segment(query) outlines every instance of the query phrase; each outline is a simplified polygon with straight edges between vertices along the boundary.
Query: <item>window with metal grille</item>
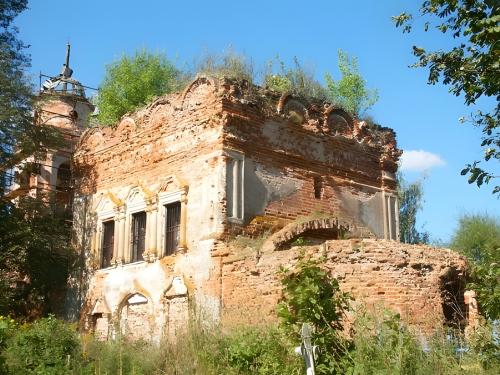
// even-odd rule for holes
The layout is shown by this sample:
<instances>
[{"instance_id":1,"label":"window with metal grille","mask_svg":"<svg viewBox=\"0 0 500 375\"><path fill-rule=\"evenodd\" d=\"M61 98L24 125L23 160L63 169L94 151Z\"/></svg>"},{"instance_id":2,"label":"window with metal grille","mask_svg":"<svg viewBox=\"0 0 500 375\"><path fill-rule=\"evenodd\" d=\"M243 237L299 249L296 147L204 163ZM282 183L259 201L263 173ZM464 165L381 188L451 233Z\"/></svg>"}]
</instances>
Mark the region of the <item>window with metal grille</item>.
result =
<instances>
[{"instance_id":1,"label":"window with metal grille","mask_svg":"<svg viewBox=\"0 0 500 375\"><path fill-rule=\"evenodd\" d=\"M102 251L102 255L101 268L106 268L111 266L111 261L113 256L114 240L114 221L107 221L103 223L103 234Z\"/></svg>"},{"instance_id":2,"label":"window with metal grille","mask_svg":"<svg viewBox=\"0 0 500 375\"><path fill-rule=\"evenodd\" d=\"M171 255L177 250L179 242L180 230L181 204L180 202L175 202L170 204L165 205L165 255Z\"/></svg>"},{"instance_id":3,"label":"window with metal grille","mask_svg":"<svg viewBox=\"0 0 500 375\"><path fill-rule=\"evenodd\" d=\"M143 254L145 250L146 221L146 212L142 211L144 212L139 212L132 215L132 254L131 261L134 262L143 260Z\"/></svg>"}]
</instances>

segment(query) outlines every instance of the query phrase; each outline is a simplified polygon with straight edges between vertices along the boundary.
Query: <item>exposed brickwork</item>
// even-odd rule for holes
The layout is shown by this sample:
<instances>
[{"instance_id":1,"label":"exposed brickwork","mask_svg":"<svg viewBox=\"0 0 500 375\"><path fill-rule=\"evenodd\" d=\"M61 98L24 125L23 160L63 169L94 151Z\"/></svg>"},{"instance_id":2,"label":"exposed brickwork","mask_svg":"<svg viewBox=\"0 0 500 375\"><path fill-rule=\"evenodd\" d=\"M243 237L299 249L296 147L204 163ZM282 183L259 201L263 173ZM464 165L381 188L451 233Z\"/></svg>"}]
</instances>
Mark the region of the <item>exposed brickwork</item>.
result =
<instances>
[{"instance_id":1,"label":"exposed brickwork","mask_svg":"<svg viewBox=\"0 0 500 375\"><path fill-rule=\"evenodd\" d=\"M279 265L294 266L298 249L274 251L299 235L315 245L310 252L328 254L327 268L342 281L342 287L369 304L383 302L401 312L409 322L425 326L429 323L421 316L444 319L441 272L449 279L463 280L463 261L450 251L401 245L396 241L350 240L323 241L332 238L345 238L343 228L348 228L349 236L397 239L398 213L394 175L399 155L393 130L360 122L328 104L280 94L232 80L199 77L182 93L162 97L136 112L125 116L114 128L90 128L80 138L74 158L77 186L74 215L76 242L87 260L85 304L82 309L82 324L102 337L114 334L115 327L122 327L132 338L149 337L157 341L163 336L172 337L185 327L188 317L188 300L204 318L221 321L226 325L266 322L275 319L275 309L281 290L276 274ZM146 212L145 260L131 264L133 214ZM177 251L166 256L166 205L174 202L181 205ZM242 232L256 237L276 232L275 241L258 252L252 248L234 249L228 245L230 237ZM103 222L114 220L113 258L109 268L102 270ZM128 299L136 295L145 300L135 305Z\"/></svg>"},{"instance_id":2,"label":"exposed brickwork","mask_svg":"<svg viewBox=\"0 0 500 375\"><path fill-rule=\"evenodd\" d=\"M306 248L309 254L326 257L325 267L340 281L341 288L354 296L357 303L363 302L372 307L381 305L399 312L405 321L429 331L437 322L444 322L443 303L443 295L448 293L444 284L444 278L451 272L458 281L462 280L456 293L458 308L463 312L463 284L465 268L465 260L450 250L417 245L408 245L380 240L363 239L365 240L342 240L328 241L324 245ZM288 250L263 253L257 258L254 253L241 258L228 256L223 262L222 278L223 322L229 326L252 322L257 324L276 320L275 308L281 296L281 287L277 273L280 266L291 267L295 264L299 251L296 247Z\"/></svg>"}]
</instances>

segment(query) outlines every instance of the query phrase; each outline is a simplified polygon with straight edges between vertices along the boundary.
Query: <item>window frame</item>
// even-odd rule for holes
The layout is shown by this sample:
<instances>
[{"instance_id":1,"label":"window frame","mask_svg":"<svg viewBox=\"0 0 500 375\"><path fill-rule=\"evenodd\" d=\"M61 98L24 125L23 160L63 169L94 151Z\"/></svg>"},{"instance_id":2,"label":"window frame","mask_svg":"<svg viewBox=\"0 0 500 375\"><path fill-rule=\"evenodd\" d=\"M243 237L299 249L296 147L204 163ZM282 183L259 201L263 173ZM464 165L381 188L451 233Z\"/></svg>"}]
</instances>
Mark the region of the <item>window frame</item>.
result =
<instances>
[{"instance_id":1,"label":"window frame","mask_svg":"<svg viewBox=\"0 0 500 375\"><path fill-rule=\"evenodd\" d=\"M177 200L166 204L162 206L162 210L164 210L165 219L163 223L164 227L165 236L164 237L164 244L163 244L165 256L173 255L178 250L180 241L181 231L181 226L182 220L181 222L182 210L182 204L180 200ZM175 205L178 212L177 223L175 226L177 227L177 238L175 241L175 248L171 249L168 249L168 235L167 228L168 230L169 206L172 207Z\"/></svg>"},{"instance_id":2,"label":"window frame","mask_svg":"<svg viewBox=\"0 0 500 375\"><path fill-rule=\"evenodd\" d=\"M143 254L146 249L147 227L148 226L147 213L145 210L140 210L130 214L130 242L129 253L130 259L129 263L135 263L144 261ZM138 250L142 249L137 248L137 252L134 248L135 244L135 235L134 237L135 230L135 226L138 215L144 215L144 231L142 235L143 236L142 245L143 248L141 252ZM140 241L138 241L136 246L139 247Z\"/></svg>"},{"instance_id":3,"label":"window frame","mask_svg":"<svg viewBox=\"0 0 500 375\"><path fill-rule=\"evenodd\" d=\"M156 222L160 229L157 234L159 237L160 243L161 245L159 257L161 258L167 256L166 241L166 211L165 206L176 202L180 202L181 206L180 219L179 236L181 236L182 227L182 214L183 216L182 207L182 198L183 190L171 192L160 192L158 196L159 220Z\"/></svg>"},{"instance_id":4,"label":"window frame","mask_svg":"<svg viewBox=\"0 0 500 375\"><path fill-rule=\"evenodd\" d=\"M133 260L133 249L132 245L133 241L133 215L137 213L144 212L146 213L145 236L145 250L147 250L148 245L147 241L148 231L148 222L147 205L142 191L139 188L135 187L130 190L125 202L126 206L126 222L124 240L123 260L125 264L144 262L146 260ZM140 198L136 200L130 200L136 193Z\"/></svg>"},{"instance_id":5,"label":"window frame","mask_svg":"<svg viewBox=\"0 0 500 375\"><path fill-rule=\"evenodd\" d=\"M100 248L100 269L104 269L112 267L115 246L116 222L114 218L109 218L109 219L101 221L101 228L102 232ZM109 264L107 265L104 264L105 256L106 229L107 224L108 225L112 223L113 224L112 229L113 229L112 238L111 256L109 260Z\"/></svg>"}]
</instances>

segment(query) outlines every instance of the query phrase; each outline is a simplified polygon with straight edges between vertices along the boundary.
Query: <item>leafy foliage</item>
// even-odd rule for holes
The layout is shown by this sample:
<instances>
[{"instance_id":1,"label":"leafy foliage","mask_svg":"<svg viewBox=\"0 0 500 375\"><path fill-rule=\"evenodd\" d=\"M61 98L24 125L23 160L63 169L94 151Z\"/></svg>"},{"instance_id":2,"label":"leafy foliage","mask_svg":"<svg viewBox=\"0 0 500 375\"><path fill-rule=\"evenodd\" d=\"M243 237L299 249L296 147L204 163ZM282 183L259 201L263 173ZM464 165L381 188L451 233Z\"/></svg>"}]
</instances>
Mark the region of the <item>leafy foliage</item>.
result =
<instances>
[{"instance_id":1,"label":"leafy foliage","mask_svg":"<svg viewBox=\"0 0 500 375\"><path fill-rule=\"evenodd\" d=\"M52 207L47 205L43 200L36 198L22 197L15 206L9 200L0 200L0 264L0 314L10 314L20 317L33 317L50 312L55 296L63 294L74 253L70 245L70 225L64 216L55 213Z\"/></svg>"},{"instance_id":2,"label":"leafy foliage","mask_svg":"<svg viewBox=\"0 0 500 375\"><path fill-rule=\"evenodd\" d=\"M175 91L180 87L183 77L180 71L162 54L154 54L143 50L137 51L133 57L124 56L119 60L107 66L105 77L99 91L96 102L99 111L98 121L103 124L110 125L114 124L126 113L134 110L150 101L155 97Z\"/></svg>"},{"instance_id":3,"label":"leafy foliage","mask_svg":"<svg viewBox=\"0 0 500 375\"><path fill-rule=\"evenodd\" d=\"M48 302L53 292L60 291L65 282L68 271L68 261L69 227L63 217L55 216L51 208L43 203L43 197L32 198L28 197L21 198L15 206L6 194L6 183L5 174L28 157L35 162L23 164L26 170L44 156L47 149L56 147L60 144L62 137L56 129L42 124L35 126L32 114L34 97L23 71L29 66L30 58L24 53L25 45L17 39L17 30L11 24L15 17L27 7L27 1L17 0L15 1L0 1L0 187L0 314L11 314L19 316L37 315L48 310Z\"/></svg>"},{"instance_id":4,"label":"leafy foliage","mask_svg":"<svg viewBox=\"0 0 500 375\"><path fill-rule=\"evenodd\" d=\"M360 115L373 106L378 100L378 94L377 90L371 90L366 87L366 82L359 72L357 58L351 57L345 52L338 50L338 66L342 76L340 80L334 81L333 77L328 73L324 74L327 88L327 95L330 100L353 114Z\"/></svg>"},{"instance_id":5,"label":"leafy foliage","mask_svg":"<svg viewBox=\"0 0 500 375\"><path fill-rule=\"evenodd\" d=\"M14 1L0 1L0 132L0 197L4 192L5 185L4 174L10 169L28 156L36 156L42 153L46 149L57 144L59 138L57 132L46 126L33 126L33 119L32 115L33 101L32 89L23 71L30 65L30 57L24 53L26 47L17 37L18 30L11 25L13 21L27 6L27 0L16 0Z\"/></svg>"},{"instance_id":6,"label":"leafy foliage","mask_svg":"<svg viewBox=\"0 0 500 375\"><path fill-rule=\"evenodd\" d=\"M476 291L481 310L485 313L487 317L493 320L500 318L500 224L499 219L485 215L466 215L460 218L458 227L452 239L451 247L468 257L472 263L472 267L471 282L468 287Z\"/></svg>"},{"instance_id":7,"label":"leafy foliage","mask_svg":"<svg viewBox=\"0 0 500 375\"><path fill-rule=\"evenodd\" d=\"M422 183L419 181L408 184L403 178L401 174L397 174L398 187L399 209L399 222L400 238L401 242L413 244L429 242L429 233L425 231L419 231L416 225L417 213L422 209L423 193Z\"/></svg>"},{"instance_id":8,"label":"leafy foliage","mask_svg":"<svg viewBox=\"0 0 500 375\"><path fill-rule=\"evenodd\" d=\"M472 106L483 96L497 99L497 104L488 111L477 110L467 121L482 129L483 135L481 146L485 148L484 161L500 160L500 104L498 100L500 95L500 30L498 24L500 20L500 7L497 1L491 0L424 0L421 5L420 14L428 20L424 25L424 30L428 31L431 26L442 33L450 35L457 41L457 45L447 51L442 50L430 52L421 47L413 46L413 53L418 59L413 67L425 67L429 69L428 84L434 84L441 82L450 86L450 92L457 96L463 95L467 106ZM483 169L479 161L475 161L462 170L462 175L469 175L468 183L475 183L479 186L499 177ZM404 32L411 32L413 25L413 16L406 12L392 18L397 27L402 27ZM500 185L493 188L493 193L500 193Z\"/></svg>"},{"instance_id":9,"label":"leafy foliage","mask_svg":"<svg viewBox=\"0 0 500 375\"><path fill-rule=\"evenodd\" d=\"M177 337L176 342L164 341L159 346L140 341L136 342L129 342L119 339L112 342L99 342L86 338L84 344L80 368L85 370L92 374L197 374L216 375L220 374L277 375L286 374L297 375L301 374L301 366L300 359L292 354L287 340L279 331L271 327L260 328L252 327L242 327L231 333L223 333L216 327L204 328L198 323L194 323L187 332Z\"/></svg>"},{"instance_id":10,"label":"leafy foliage","mask_svg":"<svg viewBox=\"0 0 500 375\"><path fill-rule=\"evenodd\" d=\"M273 375L300 373L301 365L299 357L291 357L290 343L282 336L278 330L274 329L263 331L248 328L244 328L229 336L227 346L225 353L225 360L232 368L237 369L238 373L244 373L264 375Z\"/></svg>"},{"instance_id":11,"label":"leafy foliage","mask_svg":"<svg viewBox=\"0 0 500 375\"><path fill-rule=\"evenodd\" d=\"M296 56L293 60L293 67L287 68L284 62L278 56L274 59L269 61L266 67L263 83L266 87L279 92L289 92L301 96L312 98L326 99L326 91L318 81L314 77L313 71L306 69L300 62Z\"/></svg>"},{"instance_id":12,"label":"leafy foliage","mask_svg":"<svg viewBox=\"0 0 500 375\"><path fill-rule=\"evenodd\" d=\"M8 372L6 368L4 356L3 358L2 353L6 346L7 342L13 335L16 331L17 327L15 320L5 316L0 315L0 375L8 375Z\"/></svg>"},{"instance_id":13,"label":"leafy foliage","mask_svg":"<svg viewBox=\"0 0 500 375\"><path fill-rule=\"evenodd\" d=\"M6 348L2 354L4 358L8 370L8 374L17 375L45 375L66 375L72 372L73 367L73 363L80 360L80 342L77 334L73 328L61 321L49 316L50 317L41 319L30 325L25 326L15 332L15 333L7 342Z\"/></svg>"},{"instance_id":14,"label":"leafy foliage","mask_svg":"<svg viewBox=\"0 0 500 375\"><path fill-rule=\"evenodd\" d=\"M344 372L341 361L348 347L348 342L341 334L343 318L349 307L350 296L341 291L337 280L329 275L327 271L320 266L322 260L315 260L302 253L299 258L294 270L290 271L285 269L281 269L281 280L283 288L283 297L278 307L278 315L281 320L281 325L295 342L300 342L300 328L303 323L309 323L313 328L313 344L319 346L321 353L316 366L317 374L339 374Z\"/></svg>"}]
</instances>

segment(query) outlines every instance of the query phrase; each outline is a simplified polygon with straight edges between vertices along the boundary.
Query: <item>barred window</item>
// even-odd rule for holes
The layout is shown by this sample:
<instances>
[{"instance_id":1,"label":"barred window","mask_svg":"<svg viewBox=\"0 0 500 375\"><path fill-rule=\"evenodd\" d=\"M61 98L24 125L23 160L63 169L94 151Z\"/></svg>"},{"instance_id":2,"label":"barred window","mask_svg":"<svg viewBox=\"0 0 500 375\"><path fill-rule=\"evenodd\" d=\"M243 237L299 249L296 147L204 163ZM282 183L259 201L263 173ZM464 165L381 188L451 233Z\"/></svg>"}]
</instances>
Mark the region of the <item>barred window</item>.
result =
<instances>
[{"instance_id":1,"label":"barred window","mask_svg":"<svg viewBox=\"0 0 500 375\"><path fill-rule=\"evenodd\" d=\"M146 224L146 212L142 211L143 212L134 213L132 216L132 252L131 261L135 262L143 260L143 254L145 250Z\"/></svg>"},{"instance_id":2,"label":"barred window","mask_svg":"<svg viewBox=\"0 0 500 375\"><path fill-rule=\"evenodd\" d=\"M114 239L114 221L110 220L110 221L103 222L103 234L102 249L102 253L101 268L106 268L111 266L111 261L113 257Z\"/></svg>"}]
</instances>

